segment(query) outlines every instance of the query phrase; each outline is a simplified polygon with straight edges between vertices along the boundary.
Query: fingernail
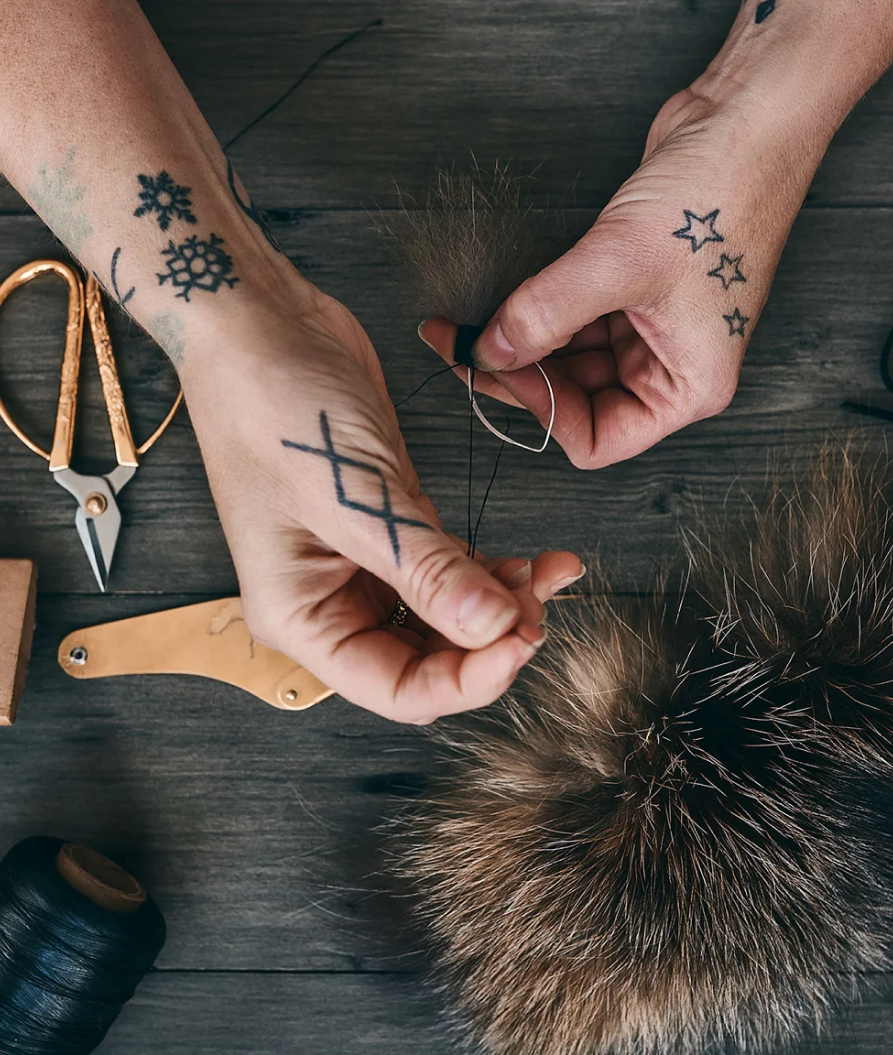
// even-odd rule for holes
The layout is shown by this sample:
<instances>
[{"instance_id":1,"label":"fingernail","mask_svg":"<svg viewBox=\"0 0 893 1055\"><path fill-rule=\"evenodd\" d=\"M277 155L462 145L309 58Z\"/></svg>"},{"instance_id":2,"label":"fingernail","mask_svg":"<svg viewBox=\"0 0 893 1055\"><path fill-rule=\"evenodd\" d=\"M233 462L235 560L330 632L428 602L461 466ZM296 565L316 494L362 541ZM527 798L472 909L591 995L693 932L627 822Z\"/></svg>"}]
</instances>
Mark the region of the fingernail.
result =
<instances>
[{"instance_id":1,"label":"fingernail","mask_svg":"<svg viewBox=\"0 0 893 1055\"><path fill-rule=\"evenodd\" d=\"M498 371L510 367L517 360L517 354L504 335L501 325L498 320L490 330L485 354L481 355L476 346L473 355L475 365L480 369L486 371Z\"/></svg>"},{"instance_id":2,"label":"fingernail","mask_svg":"<svg viewBox=\"0 0 893 1055\"><path fill-rule=\"evenodd\" d=\"M425 319L419 324L417 331L419 338L430 348L435 351L437 350L434 347L426 338L424 334L424 328L429 320Z\"/></svg>"},{"instance_id":3,"label":"fingernail","mask_svg":"<svg viewBox=\"0 0 893 1055\"><path fill-rule=\"evenodd\" d=\"M561 590L566 588L585 576L588 572L584 564L580 573L576 575L563 578L553 584L553 593L557 593Z\"/></svg>"},{"instance_id":4,"label":"fingernail","mask_svg":"<svg viewBox=\"0 0 893 1055\"><path fill-rule=\"evenodd\" d=\"M540 648L545 641L548 633L540 626L535 626L528 624L521 624L513 631L535 650Z\"/></svg>"},{"instance_id":5,"label":"fingernail","mask_svg":"<svg viewBox=\"0 0 893 1055\"><path fill-rule=\"evenodd\" d=\"M533 627L527 624L522 624L515 631L525 643L521 658L514 668L516 674L533 658L546 639L545 632L538 627Z\"/></svg>"},{"instance_id":6,"label":"fingernail","mask_svg":"<svg viewBox=\"0 0 893 1055\"><path fill-rule=\"evenodd\" d=\"M504 584L510 589L515 589L519 588L525 584L531 579L532 573L532 564L528 560L524 565L506 579Z\"/></svg>"},{"instance_id":7,"label":"fingernail","mask_svg":"<svg viewBox=\"0 0 893 1055\"><path fill-rule=\"evenodd\" d=\"M497 637L506 631L517 618L517 610L511 607L501 595L493 591L484 589L476 591L465 598L458 611L457 620L460 630L474 638Z\"/></svg>"}]
</instances>

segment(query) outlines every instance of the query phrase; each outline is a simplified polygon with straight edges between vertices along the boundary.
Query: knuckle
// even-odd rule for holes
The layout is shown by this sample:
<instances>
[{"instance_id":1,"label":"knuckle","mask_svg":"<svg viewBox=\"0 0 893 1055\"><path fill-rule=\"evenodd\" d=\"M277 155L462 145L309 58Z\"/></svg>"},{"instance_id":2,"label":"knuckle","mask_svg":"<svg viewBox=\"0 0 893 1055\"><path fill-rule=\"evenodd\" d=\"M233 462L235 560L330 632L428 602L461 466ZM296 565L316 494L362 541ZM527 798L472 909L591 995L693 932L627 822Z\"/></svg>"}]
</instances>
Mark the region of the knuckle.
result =
<instances>
[{"instance_id":1,"label":"knuckle","mask_svg":"<svg viewBox=\"0 0 893 1055\"><path fill-rule=\"evenodd\" d=\"M556 320L553 305L536 284L524 284L508 299L505 316L501 321L505 333L510 342L524 344L540 349L552 350L560 345L556 336Z\"/></svg>"},{"instance_id":2,"label":"knuckle","mask_svg":"<svg viewBox=\"0 0 893 1055\"><path fill-rule=\"evenodd\" d=\"M449 552L443 549L434 549L419 556L409 573L408 580L409 591L421 610L425 611L436 605L438 600L453 584L458 577L466 558L458 551Z\"/></svg>"},{"instance_id":3,"label":"knuckle","mask_svg":"<svg viewBox=\"0 0 893 1055\"><path fill-rule=\"evenodd\" d=\"M699 417L710 417L722 413L730 404L735 393L735 384L720 383L710 387L701 398L698 405Z\"/></svg>"}]
</instances>

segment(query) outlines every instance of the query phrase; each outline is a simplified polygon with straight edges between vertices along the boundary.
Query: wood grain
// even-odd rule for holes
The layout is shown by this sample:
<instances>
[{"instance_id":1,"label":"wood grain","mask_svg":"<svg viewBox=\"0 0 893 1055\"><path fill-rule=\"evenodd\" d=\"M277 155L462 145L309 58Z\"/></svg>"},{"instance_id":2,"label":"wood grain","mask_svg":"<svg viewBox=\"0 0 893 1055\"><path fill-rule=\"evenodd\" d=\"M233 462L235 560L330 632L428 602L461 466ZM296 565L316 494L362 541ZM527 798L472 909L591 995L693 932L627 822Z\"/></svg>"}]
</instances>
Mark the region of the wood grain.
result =
<instances>
[{"instance_id":1,"label":"wood grain","mask_svg":"<svg viewBox=\"0 0 893 1055\"><path fill-rule=\"evenodd\" d=\"M703 70L717 50L737 12L740 0L553 0L545 4L531 0L441 0L436 4L405 0L329 0L325 2L218 0L147 0L143 6L218 137L225 142L278 97L327 48L378 16L385 23L331 59L277 112L233 148L232 158L258 204L265 209L368 207L393 201L393 180L413 193L425 186L434 167L471 156L513 158L521 168L539 169L543 195L552 201L572 186L578 206L602 206L638 164L649 125L662 104ZM887 118L893 101L893 80L889 76L856 109L838 135L814 184L811 200L819 204L893 203L893 128ZM21 208L19 197L7 189L0 197L0 211Z\"/></svg>"},{"instance_id":2,"label":"wood grain","mask_svg":"<svg viewBox=\"0 0 893 1055\"><path fill-rule=\"evenodd\" d=\"M0 726L10 725L14 722L20 697L24 686L30 656L35 617L37 567L32 561L0 559Z\"/></svg>"},{"instance_id":3,"label":"wood grain","mask_svg":"<svg viewBox=\"0 0 893 1055\"><path fill-rule=\"evenodd\" d=\"M464 1050L436 1018L438 1004L407 977L391 974L273 974L248 976L235 974L182 975L159 972L146 979L98 1052L102 1055L192 1055L370 1055L459 1055ZM826 1038L762 1055L877 1055L889 1051L889 1039L893 1030L893 976L873 977L861 1003L837 1014Z\"/></svg>"}]
</instances>

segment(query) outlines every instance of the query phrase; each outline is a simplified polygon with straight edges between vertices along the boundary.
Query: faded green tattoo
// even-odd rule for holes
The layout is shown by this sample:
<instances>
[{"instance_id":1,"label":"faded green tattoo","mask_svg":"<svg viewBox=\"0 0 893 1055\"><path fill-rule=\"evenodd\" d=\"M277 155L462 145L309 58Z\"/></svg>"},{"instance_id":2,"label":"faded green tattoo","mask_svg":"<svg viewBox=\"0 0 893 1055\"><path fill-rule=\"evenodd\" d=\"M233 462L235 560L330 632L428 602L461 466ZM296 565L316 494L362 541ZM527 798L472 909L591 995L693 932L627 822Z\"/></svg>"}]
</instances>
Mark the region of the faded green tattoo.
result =
<instances>
[{"instance_id":1,"label":"faded green tattoo","mask_svg":"<svg viewBox=\"0 0 893 1055\"><path fill-rule=\"evenodd\" d=\"M26 191L32 205L45 222L74 255L78 255L82 243L94 233L86 214L77 210L85 193L85 188L74 184L72 180L72 164L75 154L75 147L70 147L62 163L52 174L46 161L40 167L35 181Z\"/></svg>"},{"instance_id":2,"label":"faded green tattoo","mask_svg":"<svg viewBox=\"0 0 893 1055\"><path fill-rule=\"evenodd\" d=\"M149 318L146 327L153 338L159 343L175 366L181 365L185 357L185 342L182 335L183 331L183 324L177 316L169 312L154 314Z\"/></svg>"}]
</instances>

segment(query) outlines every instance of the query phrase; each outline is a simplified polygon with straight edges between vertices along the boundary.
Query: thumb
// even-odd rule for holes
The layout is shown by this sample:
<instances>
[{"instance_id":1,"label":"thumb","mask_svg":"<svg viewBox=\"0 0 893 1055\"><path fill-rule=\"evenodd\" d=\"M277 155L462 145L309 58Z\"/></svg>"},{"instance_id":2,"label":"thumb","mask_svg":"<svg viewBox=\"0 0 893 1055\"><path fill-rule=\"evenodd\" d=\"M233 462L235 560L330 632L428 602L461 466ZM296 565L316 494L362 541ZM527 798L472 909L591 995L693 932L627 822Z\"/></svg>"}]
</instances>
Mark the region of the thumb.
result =
<instances>
[{"instance_id":1,"label":"thumb","mask_svg":"<svg viewBox=\"0 0 893 1055\"><path fill-rule=\"evenodd\" d=\"M516 596L472 558L451 538L437 527L425 527L417 511L388 529L385 544L371 547L369 534L351 539L344 548L344 555L365 567L393 587L412 612L455 645L469 649L481 649L497 641L518 624L523 614ZM396 507L401 508L412 501L407 496L391 495ZM399 559L395 558L393 543L396 531L399 541Z\"/></svg>"},{"instance_id":2,"label":"thumb","mask_svg":"<svg viewBox=\"0 0 893 1055\"><path fill-rule=\"evenodd\" d=\"M624 262L618 259L616 237L597 225L563 256L517 288L504 303L473 346L472 361L478 369L486 371L516 370L534 363L567 344L577 332L600 317L627 307L633 293Z\"/></svg>"},{"instance_id":3,"label":"thumb","mask_svg":"<svg viewBox=\"0 0 893 1055\"><path fill-rule=\"evenodd\" d=\"M369 448L363 449L332 428L326 415L321 415L326 447L321 449L287 440L282 445L295 451L324 456L332 465L334 492L328 491L337 504L319 502L319 488L305 525L335 551L393 587L412 612L458 647L478 650L500 639L521 620L521 610L515 595L470 557L458 543L443 532L426 501L414 501L386 459L376 459ZM327 491L324 475L318 483Z\"/></svg>"}]
</instances>

